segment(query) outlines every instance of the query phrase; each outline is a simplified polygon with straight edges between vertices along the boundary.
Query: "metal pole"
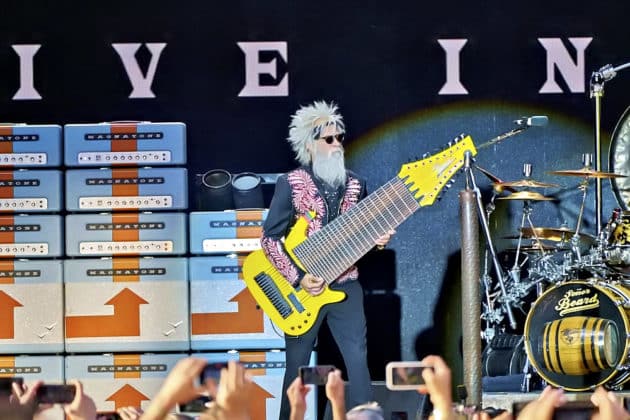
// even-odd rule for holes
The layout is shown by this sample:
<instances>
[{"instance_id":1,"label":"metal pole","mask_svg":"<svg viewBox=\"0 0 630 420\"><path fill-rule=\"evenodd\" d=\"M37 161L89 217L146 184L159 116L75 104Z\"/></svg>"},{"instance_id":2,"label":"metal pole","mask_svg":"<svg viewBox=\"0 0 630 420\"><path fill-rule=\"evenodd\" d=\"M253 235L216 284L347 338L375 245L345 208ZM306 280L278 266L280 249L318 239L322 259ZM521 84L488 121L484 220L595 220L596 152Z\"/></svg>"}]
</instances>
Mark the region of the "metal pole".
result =
<instances>
[{"instance_id":1,"label":"metal pole","mask_svg":"<svg viewBox=\"0 0 630 420\"><path fill-rule=\"evenodd\" d=\"M468 189L460 192L461 230L462 302L463 367L464 373L464 383L468 392L468 404L481 406L482 400L481 377L481 311L479 299L480 293L480 284L479 223L478 221L476 195L474 191Z\"/></svg>"}]
</instances>

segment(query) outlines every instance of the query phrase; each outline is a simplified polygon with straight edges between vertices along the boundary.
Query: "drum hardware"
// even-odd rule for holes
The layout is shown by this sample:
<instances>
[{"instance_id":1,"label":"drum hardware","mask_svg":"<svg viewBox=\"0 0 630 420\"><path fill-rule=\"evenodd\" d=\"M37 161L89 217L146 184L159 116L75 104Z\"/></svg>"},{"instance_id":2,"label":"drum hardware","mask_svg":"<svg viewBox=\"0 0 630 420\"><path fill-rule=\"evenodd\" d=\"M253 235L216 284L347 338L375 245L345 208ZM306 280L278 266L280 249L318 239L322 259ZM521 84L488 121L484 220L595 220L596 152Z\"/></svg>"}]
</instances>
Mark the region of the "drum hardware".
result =
<instances>
[{"instance_id":1,"label":"drum hardware","mask_svg":"<svg viewBox=\"0 0 630 420\"><path fill-rule=\"evenodd\" d=\"M501 266L499 262L495 246L491 235L486 212L491 209L484 207L481 198L481 193L475 179L472 169L472 158L469 157L468 162L464 166L467 187L472 187L471 190L475 193L478 214L482 228L486 241L486 246L491 255L501 294L505 298L499 300L508 317L511 329L516 329L517 325L510 303L507 299L506 279ZM500 136L494 139L494 143L501 141L501 140L517 133L518 131L513 132L515 133L505 135L499 139ZM484 145L492 145L492 140ZM489 292L488 288L485 292Z\"/></svg>"},{"instance_id":2,"label":"drum hardware","mask_svg":"<svg viewBox=\"0 0 630 420\"><path fill-rule=\"evenodd\" d=\"M590 81L590 97L595 99L595 140L596 162L596 169L601 171L601 103L604 92L604 83L610 80L616 76L617 71L630 67L630 62L616 67L609 64L592 73ZM596 179L596 205L597 233L601 232L602 224L602 190L601 179Z\"/></svg>"}]
</instances>

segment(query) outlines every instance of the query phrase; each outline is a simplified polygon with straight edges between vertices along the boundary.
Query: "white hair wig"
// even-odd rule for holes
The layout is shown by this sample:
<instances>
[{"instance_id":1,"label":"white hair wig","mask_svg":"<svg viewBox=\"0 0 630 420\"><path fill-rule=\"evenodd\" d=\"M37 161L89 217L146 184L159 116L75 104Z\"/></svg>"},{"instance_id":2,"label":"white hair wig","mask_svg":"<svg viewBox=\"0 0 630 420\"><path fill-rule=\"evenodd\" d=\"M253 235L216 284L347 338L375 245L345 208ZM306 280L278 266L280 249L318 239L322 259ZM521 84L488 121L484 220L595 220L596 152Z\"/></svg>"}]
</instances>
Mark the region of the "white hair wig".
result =
<instances>
[{"instance_id":1,"label":"white hair wig","mask_svg":"<svg viewBox=\"0 0 630 420\"><path fill-rule=\"evenodd\" d=\"M297 160L303 165L307 165L311 163L311 156L308 150L307 146L319 138L323 129L330 125L335 125L339 132L344 133L345 129L342 116L337 112L338 106L332 102L328 103L324 101L314 101L312 104L300 107L291 118L291 122L289 126L289 135L287 139L291 145L296 155Z\"/></svg>"}]
</instances>

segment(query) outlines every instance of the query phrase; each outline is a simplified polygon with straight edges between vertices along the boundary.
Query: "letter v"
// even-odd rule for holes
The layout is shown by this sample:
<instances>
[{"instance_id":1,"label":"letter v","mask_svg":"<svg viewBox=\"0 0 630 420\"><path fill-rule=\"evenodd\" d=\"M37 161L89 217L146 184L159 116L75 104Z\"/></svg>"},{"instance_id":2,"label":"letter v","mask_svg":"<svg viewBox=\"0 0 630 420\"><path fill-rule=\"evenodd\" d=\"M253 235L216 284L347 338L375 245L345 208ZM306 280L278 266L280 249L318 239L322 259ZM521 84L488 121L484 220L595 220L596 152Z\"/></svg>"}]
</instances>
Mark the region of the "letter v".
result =
<instances>
[{"instance_id":1,"label":"letter v","mask_svg":"<svg viewBox=\"0 0 630 420\"><path fill-rule=\"evenodd\" d=\"M129 97L132 98L154 98L155 94L152 92L151 88L160 56L167 43L147 43L145 44L151 53L151 59L147 71L146 76L143 75L135 56L141 45L140 43L114 43L112 45L121 58L126 72L133 89Z\"/></svg>"}]
</instances>

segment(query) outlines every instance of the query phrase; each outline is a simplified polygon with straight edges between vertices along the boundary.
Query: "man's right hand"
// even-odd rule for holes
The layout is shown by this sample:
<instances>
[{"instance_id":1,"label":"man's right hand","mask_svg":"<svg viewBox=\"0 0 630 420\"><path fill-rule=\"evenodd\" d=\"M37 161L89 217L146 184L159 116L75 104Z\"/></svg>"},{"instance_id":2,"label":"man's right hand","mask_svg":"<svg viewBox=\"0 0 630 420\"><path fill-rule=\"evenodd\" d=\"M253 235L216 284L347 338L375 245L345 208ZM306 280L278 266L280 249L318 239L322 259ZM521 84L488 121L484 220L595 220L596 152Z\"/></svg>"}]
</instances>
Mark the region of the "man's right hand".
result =
<instances>
[{"instance_id":1,"label":"man's right hand","mask_svg":"<svg viewBox=\"0 0 630 420\"><path fill-rule=\"evenodd\" d=\"M323 292L326 284L323 278L317 277L311 274L306 273L300 282L300 286L310 294L313 296L317 296Z\"/></svg>"}]
</instances>

